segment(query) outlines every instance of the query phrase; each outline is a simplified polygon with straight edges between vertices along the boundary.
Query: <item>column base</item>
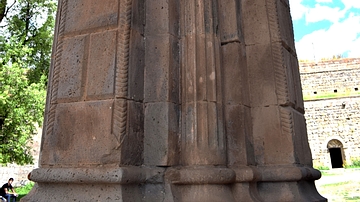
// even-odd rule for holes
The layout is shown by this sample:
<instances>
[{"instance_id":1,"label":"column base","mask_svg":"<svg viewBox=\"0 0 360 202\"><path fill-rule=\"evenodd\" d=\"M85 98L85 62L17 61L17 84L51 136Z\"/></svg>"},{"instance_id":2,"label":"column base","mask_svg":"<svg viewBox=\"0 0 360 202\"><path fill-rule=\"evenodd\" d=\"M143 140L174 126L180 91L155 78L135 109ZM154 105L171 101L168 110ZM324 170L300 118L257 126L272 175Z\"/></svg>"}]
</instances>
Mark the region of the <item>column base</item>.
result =
<instances>
[{"instance_id":1,"label":"column base","mask_svg":"<svg viewBox=\"0 0 360 202\"><path fill-rule=\"evenodd\" d=\"M33 170L29 175L29 179L36 182L35 186L28 195L20 201L26 202L59 201L123 201L156 202L160 201L173 202L198 202L203 201L214 202L221 201L232 202L289 201L328 201L318 193L314 184L314 180L319 179L321 175L319 171L310 168L277 166L269 167L250 167L232 168L209 166L196 166L192 167L165 168L153 167L116 167L76 168L41 168Z\"/></svg>"}]
</instances>

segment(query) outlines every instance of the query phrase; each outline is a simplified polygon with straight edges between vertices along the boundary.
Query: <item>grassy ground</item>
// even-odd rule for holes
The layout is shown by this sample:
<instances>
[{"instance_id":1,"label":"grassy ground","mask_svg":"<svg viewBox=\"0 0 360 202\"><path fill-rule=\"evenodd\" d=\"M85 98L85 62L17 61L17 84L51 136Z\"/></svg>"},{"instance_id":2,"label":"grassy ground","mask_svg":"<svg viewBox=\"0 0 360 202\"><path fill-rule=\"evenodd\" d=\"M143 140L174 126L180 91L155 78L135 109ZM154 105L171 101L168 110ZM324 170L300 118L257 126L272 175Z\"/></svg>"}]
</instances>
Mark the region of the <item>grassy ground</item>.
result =
<instances>
[{"instance_id":1,"label":"grassy ground","mask_svg":"<svg viewBox=\"0 0 360 202\"><path fill-rule=\"evenodd\" d=\"M30 182L30 183L24 186L20 187L15 187L16 194L17 192L19 195L17 199L18 202L20 199L28 194L33 186L34 186L34 183Z\"/></svg>"},{"instance_id":2,"label":"grassy ground","mask_svg":"<svg viewBox=\"0 0 360 202\"><path fill-rule=\"evenodd\" d=\"M343 202L345 201L360 202L360 169L335 169L328 171L324 171L321 179L316 182L317 189L321 195L327 198L329 202Z\"/></svg>"}]
</instances>

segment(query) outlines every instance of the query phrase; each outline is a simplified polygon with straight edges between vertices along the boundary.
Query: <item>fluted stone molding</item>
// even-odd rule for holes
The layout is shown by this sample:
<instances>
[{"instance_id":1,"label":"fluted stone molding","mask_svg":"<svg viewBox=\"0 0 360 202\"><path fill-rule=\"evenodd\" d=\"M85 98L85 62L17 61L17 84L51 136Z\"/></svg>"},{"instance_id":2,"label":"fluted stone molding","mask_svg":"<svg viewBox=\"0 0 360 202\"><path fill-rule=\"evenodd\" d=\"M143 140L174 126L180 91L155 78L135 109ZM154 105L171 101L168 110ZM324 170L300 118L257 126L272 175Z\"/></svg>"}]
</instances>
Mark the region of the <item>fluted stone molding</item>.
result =
<instances>
[{"instance_id":1,"label":"fluted stone molding","mask_svg":"<svg viewBox=\"0 0 360 202\"><path fill-rule=\"evenodd\" d=\"M34 188L22 201L165 201L170 202L231 201L326 201L317 191L313 181L321 177L320 172L312 168L310 150L308 146L301 88L288 0L159 0L155 1L137 0L59 0L44 126L39 167L29 174L29 178L37 183Z\"/></svg>"}]
</instances>

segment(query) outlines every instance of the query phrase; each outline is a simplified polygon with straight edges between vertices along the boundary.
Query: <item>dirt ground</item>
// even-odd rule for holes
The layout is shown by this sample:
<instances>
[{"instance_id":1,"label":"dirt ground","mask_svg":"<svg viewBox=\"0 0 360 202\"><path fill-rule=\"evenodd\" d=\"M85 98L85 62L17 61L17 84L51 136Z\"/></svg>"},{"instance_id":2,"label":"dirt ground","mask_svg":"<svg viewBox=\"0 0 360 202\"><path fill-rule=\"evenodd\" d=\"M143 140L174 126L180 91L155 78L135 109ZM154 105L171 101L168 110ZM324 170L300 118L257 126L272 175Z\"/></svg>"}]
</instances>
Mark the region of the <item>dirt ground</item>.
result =
<instances>
[{"instance_id":1,"label":"dirt ground","mask_svg":"<svg viewBox=\"0 0 360 202\"><path fill-rule=\"evenodd\" d=\"M318 192L323 196L327 198L329 202L355 201L360 202L360 169L333 169L328 171L323 171L323 174L320 180L318 180L315 182Z\"/></svg>"}]
</instances>

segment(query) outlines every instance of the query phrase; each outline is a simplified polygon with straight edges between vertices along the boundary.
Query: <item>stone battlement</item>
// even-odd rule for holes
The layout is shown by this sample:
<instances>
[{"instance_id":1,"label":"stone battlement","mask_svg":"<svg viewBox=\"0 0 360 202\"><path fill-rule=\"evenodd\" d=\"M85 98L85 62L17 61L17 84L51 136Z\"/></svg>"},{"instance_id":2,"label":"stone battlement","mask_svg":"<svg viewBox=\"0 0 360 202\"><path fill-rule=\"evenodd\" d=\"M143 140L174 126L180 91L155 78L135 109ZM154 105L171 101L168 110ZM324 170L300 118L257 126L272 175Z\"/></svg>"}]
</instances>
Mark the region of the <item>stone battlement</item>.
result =
<instances>
[{"instance_id":1,"label":"stone battlement","mask_svg":"<svg viewBox=\"0 0 360 202\"><path fill-rule=\"evenodd\" d=\"M339 59L315 62L299 63L301 78L303 95L305 100L312 100L332 98L345 97L360 96L359 86L360 88L360 80L356 79L360 77L360 58L355 58L347 59Z\"/></svg>"}]
</instances>

